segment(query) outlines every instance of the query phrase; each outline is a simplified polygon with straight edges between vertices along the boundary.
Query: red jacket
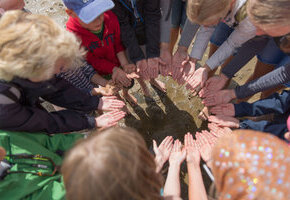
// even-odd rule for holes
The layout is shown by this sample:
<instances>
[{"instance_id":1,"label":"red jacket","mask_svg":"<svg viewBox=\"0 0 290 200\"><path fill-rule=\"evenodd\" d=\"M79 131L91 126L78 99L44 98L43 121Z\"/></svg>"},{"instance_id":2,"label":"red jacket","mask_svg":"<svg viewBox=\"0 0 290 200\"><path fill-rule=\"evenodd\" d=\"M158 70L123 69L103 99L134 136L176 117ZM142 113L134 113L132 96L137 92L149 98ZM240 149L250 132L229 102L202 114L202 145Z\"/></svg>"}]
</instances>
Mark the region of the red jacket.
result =
<instances>
[{"instance_id":1,"label":"red jacket","mask_svg":"<svg viewBox=\"0 0 290 200\"><path fill-rule=\"evenodd\" d=\"M101 40L94 34L81 26L76 18L70 17L66 25L68 31L74 32L82 41L82 45L88 50L87 57L87 62L93 66L100 75L104 75L111 74L114 67L119 67L120 65L119 61L117 57L117 53L125 50L121 42L120 28L119 23L117 17L110 11L104 12L104 27L103 40Z\"/></svg>"}]
</instances>

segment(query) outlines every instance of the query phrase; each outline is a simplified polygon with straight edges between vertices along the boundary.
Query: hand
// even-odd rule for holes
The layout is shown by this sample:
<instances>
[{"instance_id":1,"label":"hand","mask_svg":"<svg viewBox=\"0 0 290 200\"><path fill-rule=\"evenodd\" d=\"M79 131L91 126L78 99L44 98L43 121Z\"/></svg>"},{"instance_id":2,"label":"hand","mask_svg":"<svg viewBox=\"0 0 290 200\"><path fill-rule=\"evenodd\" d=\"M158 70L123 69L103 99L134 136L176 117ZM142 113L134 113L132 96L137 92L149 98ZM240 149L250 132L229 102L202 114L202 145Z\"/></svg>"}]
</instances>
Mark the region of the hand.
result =
<instances>
[{"instance_id":1,"label":"hand","mask_svg":"<svg viewBox=\"0 0 290 200\"><path fill-rule=\"evenodd\" d=\"M167 77L170 73L172 62L172 55L169 50L169 44L165 43L161 43L160 53L160 57L159 70L161 75L165 77L166 75Z\"/></svg>"},{"instance_id":2,"label":"hand","mask_svg":"<svg viewBox=\"0 0 290 200\"><path fill-rule=\"evenodd\" d=\"M182 63L183 69L182 76L181 78L177 80L178 84L182 85L189 80L194 73L195 71L195 63L189 59L189 60L182 61L184 62Z\"/></svg>"},{"instance_id":3,"label":"hand","mask_svg":"<svg viewBox=\"0 0 290 200\"><path fill-rule=\"evenodd\" d=\"M159 72L159 63L161 62L159 57L155 57L157 58L149 58L147 61L148 71L150 79L154 79L158 78ZM163 62L162 64L164 64Z\"/></svg>"},{"instance_id":4,"label":"hand","mask_svg":"<svg viewBox=\"0 0 290 200\"><path fill-rule=\"evenodd\" d=\"M106 84L106 87L99 86L101 87L97 88L93 88L91 93L93 94L91 95L97 95L108 96L112 96L117 94L120 89L121 88L119 88L116 86L110 84Z\"/></svg>"},{"instance_id":5,"label":"hand","mask_svg":"<svg viewBox=\"0 0 290 200\"><path fill-rule=\"evenodd\" d=\"M197 145L198 145L201 156L204 161L207 162L211 160L212 160L212 151L214 146L212 143L212 146L206 138L205 135L198 132L196 134L197 141Z\"/></svg>"},{"instance_id":6,"label":"hand","mask_svg":"<svg viewBox=\"0 0 290 200\"><path fill-rule=\"evenodd\" d=\"M204 137L205 135L206 140L208 141L210 145L215 145L217 141L217 137L206 130L202 130L202 132L201 132Z\"/></svg>"},{"instance_id":7,"label":"hand","mask_svg":"<svg viewBox=\"0 0 290 200\"><path fill-rule=\"evenodd\" d=\"M173 148L170 155L169 160L170 165L174 165L175 164L179 166L180 166L183 161L185 160L186 154L186 150L184 147L182 150L182 145L180 141L179 140L175 140Z\"/></svg>"},{"instance_id":8,"label":"hand","mask_svg":"<svg viewBox=\"0 0 290 200\"><path fill-rule=\"evenodd\" d=\"M155 160L157 167L157 172L159 172L162 168L164 164L169 158L171 151L173 147L173 140L172 136L167 136L161 143L158 148L155 140L153 140L153 148L155 155Z\"/></svg>"},{"instance_id":9,"label":"hand","mask_svg":"<svg viewBox=\"0 0 290 200\"><path fill-rule=\"evenodd\" d=\"M217 124L213 123L209 123L208 126L209 130L210 128L210 133L215 136L219 138L220 137L227 136L225 135L230 135L232 134L232 130L230 128L226 127L219 127Z\"/></svg>"},{"instance_id":10,"label":"hand","mask_svg":"<svg viewBox=\"0 0 290 200\"><path fill-rule=\"evenodd\" d=\"M137 68L137 72L141 77L142 78L145 80L151 79L150 78L148 71L148 67L146 59L145 59L138 61L136 64Z\"/></svg>"},{"instance_id":11,"label":"hand","mask_svg":"<svg viewBox=\"0 0 290 200\"><path fill-rule=\"evenodd\" d=\"M238 128L239 128L239 120L233 117L217 115L215 116L209 116L208 121L209 119L209 123L210 122L216 123L219 126L223 127Z\"/></svg>"},{"instance_id":12,"label":"hand","mask_svg":"<svg viewBox=\"0 0 290 200\"><path fill-rule=\"evenodd\" d=\"M224 75L222 74L218 76L214 76L208 79L205 84L205 87L200 91L199 96L202 98L204 98L211 94L213 93L211 92L216 92L224 88L228 80L230 80Z\"/></svg>"},{"instance_id":13,"label":"hand","mask_svg":"<svg viewBox=\"0 0 290 200\"><path fill-rule=\"evenodd\" d=\"M226 89L228 90L223 90L217 91L217 92L207 96L202 102L205 106L214 106L216 105L229 103L231 100L236 98L235 91L232 89Z\"/></svg>"},{"instance_id":14,"label":"hand","mask_svg":"<svg viewBox=\"0 0 290 200\"><path fill-rule=\"evenodd\" d=\"M186 87L186 88L191 90L192 91L199 87L201 88L204 87L205 83L206 79L207 81L208 73L209 69L205 68L206 67L202 67L198 69L197 69L188 81Z\"/></svg>"},{"instance_id":15,"label":"hand","mask_svg":"<svg viewBox=\"0 0 290 200\"><path fill-rule=\"evenodd\" d=\"M113 96L107 96L109 97L104 97L100 98L98 106L98 110L107 111L111 111L118 110L122 109L125 105L125 103L124 102L117 99L117 97Z\"/></svg>"},{"instance_id":16,"label":"hand","mask_svg":"<svg viewBox=\"0 0 290 200\"><path fill-rule=\"evenodd\" d=\"M100 127L105 128L113 126L117 124L119 120L120 120L125 117L126 113L122 111L112 111L107 113L106 113L96 118L95 119L96 123L96 127Z\"/></svg>"},{"instance_id":17,"label":"hand","mask_svg":"<svg viewBox=\"0 0 290 200\"><path fill-rule=\"evenodd\" d=\"M137 71L137 68L135 64L127 64L122 66L125 73L129 74Z\"/></svg>"},{"instance_id":18,"label":"hand","mask_svg":"<svg viewBox=\"0 0 290 200\"><path fill-rule=\"evenodd\" d=\"M187 47L179 46L172 59L172 66L171 70L172 74L172 78L175 80L179 80L182 77L183 73L183 62L187 60L188 56L187 49Z\"/></svg>"},{"instance_id":19,"label":"hand","mask_svg":"<svg viewBox=\"0 0 290 200\"><path fill-rule=\"evenodd\" d=\"M230 103L226 104L224 104L218 105L214 107L210 108L210 112L213 114L218 115L230 116L234 117L235 115L235 111L234 104Z\"/></svg>"},{"instance_id":20,"label":"hand","mask_svg":"<svg viewBox=\"0 0 290 200\"><path fill-rule=\"evenodd\" d=\"M113 70L112 79L116 84L120 84L125 87L129 87L131 85L131 81L130 78L127 77L127 75L121 68L115 67Z\"/></svg>"},{"instance_id":21,"label":"hand","mask_svg":"<svg viewBox=\"0 0 290 200\"><path fill-rule=\"evenodd\" d=\"M197 146L196 142L193 138L192 134L188 133L184 135L184 138L185 148L187 152L186 158L187 164L191 164L191 163L195 166L199 167L200 161L200 153Z\"/></svg>"}]
</instances>

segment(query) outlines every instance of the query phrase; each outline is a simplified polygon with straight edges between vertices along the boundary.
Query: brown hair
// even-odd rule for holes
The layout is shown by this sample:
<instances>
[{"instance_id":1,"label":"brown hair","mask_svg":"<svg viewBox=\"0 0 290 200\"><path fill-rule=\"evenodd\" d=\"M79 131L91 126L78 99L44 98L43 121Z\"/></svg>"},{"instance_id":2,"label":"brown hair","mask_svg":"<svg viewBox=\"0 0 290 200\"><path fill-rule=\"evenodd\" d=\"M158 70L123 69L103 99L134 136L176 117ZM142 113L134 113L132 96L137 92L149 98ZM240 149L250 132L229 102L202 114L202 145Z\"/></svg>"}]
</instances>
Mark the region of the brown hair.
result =
<instances>
[{"instance_id":1,"label":"brown hair","mask_svg":"<svg viewBox=\"0 0 290 200\"><path fill-rule=\"evenodd\" d=\"M107 200L122 200L133 199L138 200L149 199L147 200L161 199L160 192L162 185L162 180L159 174L155 172L156 166L154 158L147 149L145 142L138 132L130 128L112 128L104 131L95 133L80 142L70 151L66 157L62 167L62 171L67 194L67 199L71 200L84 199L88 200L97 198Z\"/></svg>"},{"instance_id":2,"label":"brown hair","mask_svg":"<svg viewBox=\"0 0 290 200\"><path fill-rule=\"evenodd\" d=\"M253 22L254 24L265 25L273 24L290 25L290 11L289 13L290 7L290 1L288 0L249 0L248 8L248 12L249 16Z\"/></svg>"},{"instance_id":3,"label":"brown hair","mask_svg":"<svg viewBox=\"0 0 290 200\"><path fill-rule=\"evenodd\" d=\"M195 23L203 25L204 23L208 22L210 18L214 17L218 20L220 18L224 18L226 14L226 13L230 8L230 7L232 0L188 0L187 3L187 16L189 20Z\"/></svg>"}]
</instances>

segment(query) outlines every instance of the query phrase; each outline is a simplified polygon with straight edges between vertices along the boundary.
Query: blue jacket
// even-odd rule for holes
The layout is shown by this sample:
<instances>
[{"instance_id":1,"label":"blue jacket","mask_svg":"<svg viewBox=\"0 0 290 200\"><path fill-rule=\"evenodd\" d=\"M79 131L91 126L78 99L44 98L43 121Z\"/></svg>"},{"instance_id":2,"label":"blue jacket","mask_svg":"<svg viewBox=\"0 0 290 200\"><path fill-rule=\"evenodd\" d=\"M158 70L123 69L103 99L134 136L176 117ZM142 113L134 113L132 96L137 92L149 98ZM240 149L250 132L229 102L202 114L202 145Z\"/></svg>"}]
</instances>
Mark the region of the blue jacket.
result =
<instances>
[{"instance_id":1,"label":"blue jacket","mask_svg":"<svg viewBox=\"0 0 290 200\"><path fill-rule=\"evenodd\" d=\"M91 96L74 87L63 79L56 77L48 81L35 83L25 79L16 78L8 83L0 80L0 129L4 130L17 131L37 132L58 133L77 131L85 129L91 129L95 127L95 118L87 115L87 113L98 109L99 97ZM40 97L45 100L55 105L67 108L67 110L53 112L49 112L40 105Z\"/></svg>"}]
</instances>

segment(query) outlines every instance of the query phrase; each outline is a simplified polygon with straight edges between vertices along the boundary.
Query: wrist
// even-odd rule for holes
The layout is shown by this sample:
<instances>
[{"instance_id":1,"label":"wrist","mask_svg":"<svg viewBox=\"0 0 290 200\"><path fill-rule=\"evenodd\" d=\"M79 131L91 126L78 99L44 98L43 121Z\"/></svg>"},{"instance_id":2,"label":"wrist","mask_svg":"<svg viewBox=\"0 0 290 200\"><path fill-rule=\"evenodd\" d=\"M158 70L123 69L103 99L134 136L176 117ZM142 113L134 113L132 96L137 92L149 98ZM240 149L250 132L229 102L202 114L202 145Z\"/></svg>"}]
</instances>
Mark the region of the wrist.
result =
<instances>
[{"instance_id":1,"label":"wrist","mask_svg":"<svg viewBox=\"0 0 290 200\"><path fill-rule=\"evenodd\" d=\"M230 96L232 99L236 99L236 94L234 89L230 89Z\"/></svg>"},{"instance_id":2,"label":"wrist","mask_svg":"<svg viewBox=\"0 0 290 200\"><path fill-rule=\"evenodd\" d=\"M225 74L221 73L220 72L220 76L223 80L228 81L229 79Z\"/></svg>"},{"instance_id":3,"label":"wrist","mask_svg":"<svg viewBox=\"0 0 290 200\"><path fill-rule=\"evenodd\" d=\"M208 72L212 71L211 70L207 64L206 64L202 67Z\"/></svg>"},{"instance_id":4,"label":"wrist","mask_svg":"<svg viewBox=\"0 0 290 200\"><path fill-rule=\"evenodd\" d=\"M188 47L182 46L178 46L178 47L177 51L182 52L186 52L187 54Z\"/></svg>"},{"instance_id":5,"label":"wrist","mask_svg":"<svg viewBox=\"0 0 290 200\"><path fill-rule=\"evenodd\" d=\"M172 161L170 162L169 160L169 168L178 169L180 168L181 163L177 161Z\"/></svg>"},{"instance_id":6,"label":"wrist","mask_svg":"<svg viewBox=\"0 0 290 200\"><path fill-rule=\"evenodd\" d=\"M193 168L200 168L200 163L199 162L191 161L187 161L187 166Z\"/></svg>"},{"instance_id":7,"label":"wrist","mask_svg":"<svg viewBox=\"0 0 290 200\"><path fill-rule=\"evenodd\" d=\"M170 46L169 43L160 43L160 49L163 50L168 50Z\"/></svg>"}]
</instances>

